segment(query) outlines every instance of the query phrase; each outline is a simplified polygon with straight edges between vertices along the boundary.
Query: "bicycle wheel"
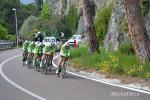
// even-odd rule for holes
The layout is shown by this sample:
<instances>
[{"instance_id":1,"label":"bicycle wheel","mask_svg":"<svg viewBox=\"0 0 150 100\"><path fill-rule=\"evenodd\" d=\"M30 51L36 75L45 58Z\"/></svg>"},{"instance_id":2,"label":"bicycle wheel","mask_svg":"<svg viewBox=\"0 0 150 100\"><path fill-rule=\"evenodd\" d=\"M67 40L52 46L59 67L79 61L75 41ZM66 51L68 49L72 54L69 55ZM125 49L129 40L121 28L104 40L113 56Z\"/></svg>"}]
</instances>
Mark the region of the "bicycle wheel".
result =
<instances>
[{"instance_id":1,"label":"bicycle wheel","mask_svg":"<svg viewBox=\"0 0 150 100\"><path fill-rule=\"evenodd\" d=\"M27 59L25 51L23 52L22 65L25 66L25 62Z\"/></svg>"},{"instance_id":2,"label":"bicycle wheel","mask_svg":"<svg viewBox=\"0 0 150 100\"><path fill-rule=\"evenodd\" d=\"M46 76L48 69L48 65L49 65L47 56L45 59L44 66L44 73Z\"/></svg>"},{"instance_id":3,"label":"bicycle wheel","mask_svg":"<svg viewBox=\"0 0 150 100\"><path fill-rule=\"evenodd\" d=\"M61 70L61 78L64 78L66 73L66 67L64 65Z\"/></svg>"},{"instance_id":4,"label":"bicycle wheel","mask_svg":"<svg viewBox=\"0 0 150 100\"><path fill-rule=\"evenodd\" d=\"M51 72L52 68L52 60L51 58L50 63L48 63L49 67L49 72Z\"/></svg>"},{"instance_id":5,"label":"bicycle wheel","mask_svg":"<svg viewBox=\"0 0 150 100\"><path fill-rule=\"evenodd\" d=\"M44 71L45 76L47 73L47 69L48 71L47 66L46 64Z\"/></svg>"}]
</instances>

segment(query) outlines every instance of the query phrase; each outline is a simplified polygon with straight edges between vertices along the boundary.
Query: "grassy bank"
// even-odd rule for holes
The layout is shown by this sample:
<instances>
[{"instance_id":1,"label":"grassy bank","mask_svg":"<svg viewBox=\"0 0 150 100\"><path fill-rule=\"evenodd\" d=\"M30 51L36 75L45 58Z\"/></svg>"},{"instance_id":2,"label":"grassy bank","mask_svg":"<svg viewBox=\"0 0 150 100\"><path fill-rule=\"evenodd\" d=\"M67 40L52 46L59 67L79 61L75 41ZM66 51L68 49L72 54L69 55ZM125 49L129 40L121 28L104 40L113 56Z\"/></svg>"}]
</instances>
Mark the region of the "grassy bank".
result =
<instances>
[{"instance_id":1,"label":"grassy bank","mask_svg":"<svg viewBox=\"0 0 150 100\"><path fill-rule=\"evenodd\" d=\"M70 61L72 65L78 69L87 70L94 70L104 74L108 74L117 75L127 76L138 77L148 79L150 78L150 64L147 64L143 65L139 64L137 60L136 59L135 55L131 54L129 55L123 54L119 52L105 52L105 51L101 49L101 53L99 54L97 54L89 55L87 50L89 49L85 48L76 48L71 50L71 57Z\"/></svg>"}]
</instances>

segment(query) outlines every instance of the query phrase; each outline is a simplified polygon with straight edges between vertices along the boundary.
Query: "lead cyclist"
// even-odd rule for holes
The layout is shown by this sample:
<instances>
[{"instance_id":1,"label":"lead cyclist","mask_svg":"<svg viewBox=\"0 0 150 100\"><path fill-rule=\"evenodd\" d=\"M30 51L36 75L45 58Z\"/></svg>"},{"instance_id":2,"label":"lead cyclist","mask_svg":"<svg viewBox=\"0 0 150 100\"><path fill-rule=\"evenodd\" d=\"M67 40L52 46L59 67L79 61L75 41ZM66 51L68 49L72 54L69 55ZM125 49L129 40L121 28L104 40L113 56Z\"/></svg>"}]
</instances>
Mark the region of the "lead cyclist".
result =
<instances>
[{"instance_id":1,"label":"lead cyclist","mask_svg":"<svg viewBox=\"0 0 150 100\"><path fill-rule=\"evenodd\" d=\"M66 62L70 56L70 46L69 42L66 42L66 43L62 45L60 52L60 56L61 58L59 62L59 66L57 67L56 74L57 77L60 77L60 73L63 66L64 67Z\"/></svg>"}]
</instances>

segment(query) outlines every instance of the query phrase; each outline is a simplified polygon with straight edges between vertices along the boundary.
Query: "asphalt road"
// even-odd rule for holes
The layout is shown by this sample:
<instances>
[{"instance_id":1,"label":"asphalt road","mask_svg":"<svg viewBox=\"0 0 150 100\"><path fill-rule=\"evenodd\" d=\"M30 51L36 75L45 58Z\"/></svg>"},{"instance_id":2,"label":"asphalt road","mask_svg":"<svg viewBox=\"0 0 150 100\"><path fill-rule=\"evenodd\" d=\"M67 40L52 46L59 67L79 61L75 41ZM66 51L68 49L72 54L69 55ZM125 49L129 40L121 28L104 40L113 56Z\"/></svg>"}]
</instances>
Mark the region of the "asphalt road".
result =
<instances>
[{"instance_id":1,"label":"asphalt road","mask_svg":"<svg viewBox=\"0 0 150 100\"><path fill-rule=\"evenodd\" d=\"M54 71L53 71L47 75L46 76L39 72L34 71L34 69L28 69L27 67L23 67L21 60L20 62L21 57L18 57L11 60L4 64L3 69L3 71L8 78L12 81L29 91L47 99L48 100L150 100L150 95L121 88L107 85L102 83L97 82L82 78L68 74L67 74L66 78L62 79L56 77ZM36 100L38 99L20 90L4 80L2 76L0 76L0 100ZM21 51L16 49L12 49L14 50L11 50L0 52L0 63L1 63L5 60L11 57L21 54Z\"/></svg>"}]
</instances>

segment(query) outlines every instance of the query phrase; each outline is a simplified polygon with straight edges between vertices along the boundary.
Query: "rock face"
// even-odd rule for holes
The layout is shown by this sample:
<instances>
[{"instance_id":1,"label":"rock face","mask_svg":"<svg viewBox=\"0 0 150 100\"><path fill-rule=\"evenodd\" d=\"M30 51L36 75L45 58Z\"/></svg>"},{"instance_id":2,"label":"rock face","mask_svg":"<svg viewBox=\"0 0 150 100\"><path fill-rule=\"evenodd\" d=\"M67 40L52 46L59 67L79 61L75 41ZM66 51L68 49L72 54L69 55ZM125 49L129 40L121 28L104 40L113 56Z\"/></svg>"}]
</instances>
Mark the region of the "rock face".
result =
<instances>
[{"instance_id":1,"label":"rock face","mask_svg":"<svg viewBox=\"0 0 150 100\"><path fill-rule=\"evenodd\" d=\"M128 37L127 33L124 33L120 32L119 27L121 26L119 26L120 24L119 23L123 20L121 19L125 19L125 11L124 4L124 0L117 0L115 5L113 9L113 10L109 24L108 31L105 38L104 42L104 46L106 49L106 51L117 51L119 47L120 42L130 42L130 38ZM144 20L145 20L145 24L148 35L150 38L150 9L148 13L145 17Z\"/></svg>"},{"instance_id":2,"label":"rock face","mask_svg":"<svg viewBox=\"0 0 150 100\"><path fill-rule=\"evenodd\" d=\"M48 0L50 9L52 10L52 13L53 15L57 15L59 11L59 0Z\"/></svg>"},{"instance_id":3,"label":"rock face","mask_svg":"<svg viewBox=\"0 0 150 100\"><path fill-rule=\"evenodd\" d=\"M66 16L70 10L70 8L74 3L75 5L75 1L77 0L67 0L67 5L65 13Z\"/></svg>"},{"instance_id":4,"label":"rock face","mask_svg":"<svg viewBox=\"0 0 150 100\"><path fill-rule=\"evenodd\" d=\"M118 50L119 44L118 37L121 35L119 31L119 24L121 20L122 19L123 19L125 15L124 0L117 0L112 12L111 18L109 24L108 32L107 32L104 42L104 46L106 49L106 51L111 50Z\"/></svg>"},{"instance_id":5,"label":"rock face","mask_svg":"<svg viewBox=\"0 0 150 100\"><path fill-rule=\"evenodd\" d=\"M145 18L145 23L146 29L149 37L150 39L150 9L149 11Z\"/></svg>"},{"instance_id":6,"label":"rock face","mask_svg":"<svg viewBox=\"0 0 150 100\"><path fill-rule=\"evenodd\" d=\"M126 41L130 40L127 34L122 33L119 29L120 21L125 18L125 17L124 0L116 0L116 3L113 9L109 24L108 30L104 41L104 46L106 49L107 50L118 50L119 44L121 39L122 42L122 40ZM67 15L70 9L71 5L76 4L77 2L78 14L77 12L78 19L77 28L76 26L77 30L76 33L85 35L85 25L84 23L82 11L80 11L80 0L48 0L53 13L53 15L63 15L61 14ZM98 9L99 9L108 3L112 2L114 0L92 0L90 1L94 1L96 11ZM145 19L145 24L148 34L149 38L150 36L150 9L149 12L146 16Z\"/></svg>"},{"instance_id":7,"label":"rock face","mask_svg":"<svg viewBox=\"0 0 150 100\"><path fill-rule=\"evenodd\" d=\"M74 3L78 3L77 6L79 12L80 9L79 4L80 0L47 0L49 1L49 5L52 10L52 14L54 15L58 15L62 16L63 15L67 15L70 9L71 5L76 4ZM83 34L81 33L85 32L85 27L83 17L81 13L77 13L78 15L77 14L78 18L77 29L76 33L79 34ZM92 0L90 1L94 1L95 5L95 9L100 9L98 8L103 7L101 6L107 3L105 2L111 1L113 0L106 0L108 1L104 0Z\"/></svg>"}]
</instances>

